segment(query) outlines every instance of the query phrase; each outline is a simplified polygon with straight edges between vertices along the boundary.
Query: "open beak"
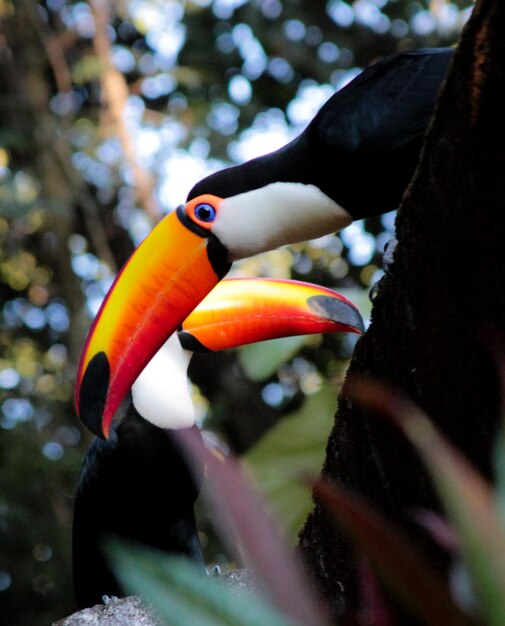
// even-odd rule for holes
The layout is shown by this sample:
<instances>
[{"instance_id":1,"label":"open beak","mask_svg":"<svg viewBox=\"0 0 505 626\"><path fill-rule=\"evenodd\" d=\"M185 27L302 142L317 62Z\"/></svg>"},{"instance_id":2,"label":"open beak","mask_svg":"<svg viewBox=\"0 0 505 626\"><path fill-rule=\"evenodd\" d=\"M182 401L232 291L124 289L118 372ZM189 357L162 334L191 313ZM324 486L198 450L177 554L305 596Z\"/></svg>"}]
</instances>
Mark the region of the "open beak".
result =
<instances>
[{"instance_id":1,"label":"open beak","mask_svg":"<svg viewBox=\"0 0 505 626\"><path fill-rule=\"evenodd\" d=\"M361 334L364 330L363 320L357 308L348 300L334 291L308 283L296 281L259 278L222 280L183 322L183 330L177 334L184 349L195 351L215 351L274 338L318 333L351 332Z\"/></svg>"},{"instance_id":2,"label":"open beak","mask_svg":"<svg viewBox=\"0 0 505 626\"><path fill-rule=\"evenodd\" d=\"M309 334L324 332L361 332L363 328L361 317L354 306L337 293L314 285L294 281L263 279L233 279L221 281L188 317L183 324L183 330L171 336L152 358L131 387L132 401L139 414L153 424L161 428L177 429L192 427L195 422L195 414L187 386L187 371L192 351L217 351L248 343L290 335Z\"/></svg>"},{"instance_id":3,"label":"open beak","mask_svg":"<svg viewBox=\"0 0 505 626\"><path fill-rule=\"evenodd\" d=\"M114 414L134 382L154 355L228 271L228 250L216 236L215 221L225 203L221 198L207 194L198 196L163 219L153 230L132 255L119 274L105 299L88 335L78 369L75 396L76 411L83 422L94 434L107 437ZM182 340L189 343L188 348L215 350L276 337L317 332L363 332L361 317L352 304L334 292L303 283L295 284L285 281L236 281L225 282L185 325Z\"/></svg>"},{"instance_id":4,"label":"open beak","mask_svg":"<svg viewBox=\"0 0 505 626\"><path fill-rule=\"evenodd\" d=\"M180 326L182 322L229 269L226 250L208 229L188 220L183 208L164 217L132 255L117 277L93 323L84 347L78 369L75 393L75 404L80 418L93 433L107 436L113 416L122 400L139 374L168 337Z\"/></svg>"}]
</instances>

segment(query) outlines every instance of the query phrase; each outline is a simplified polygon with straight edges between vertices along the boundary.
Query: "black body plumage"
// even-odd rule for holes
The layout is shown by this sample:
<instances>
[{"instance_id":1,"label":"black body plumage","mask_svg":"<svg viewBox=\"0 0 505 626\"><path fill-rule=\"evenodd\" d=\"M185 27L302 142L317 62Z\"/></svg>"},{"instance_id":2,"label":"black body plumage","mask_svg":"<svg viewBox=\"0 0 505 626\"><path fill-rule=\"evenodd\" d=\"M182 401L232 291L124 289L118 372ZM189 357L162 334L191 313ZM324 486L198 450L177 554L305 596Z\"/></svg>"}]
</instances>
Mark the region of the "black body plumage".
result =
<instances>
[{"instance_id":1,"label":"black body plumage","mask_svg":"<svg viewBox=\"0 0 505 626\"><path fill-rule=\"evenodd\" d=\"M368 68L328 100L304 131L290 143L277 151L211 175L194 186L188 196L188 200L205 193L228 197L276 182L297 182L315 185L357 219L383 213L396 208L417 164L425 132L434 111L436 100L453 54L451 48L413 50L388 57Z\"/></svg>"},{"instance_id":2,"label":"black body plumage","mask_svg":"<svg viewBox=\"0 0 505 626\"><path fill-rule=\"evenodd\" d=\"M108 566L102 550L103 542L113 536L151 546L167 552L186 555L203 566L203 558L197 534L193 508L200 489L200 481L189 468L172 431L159 428L145 421L131 405L126 415L108 440L95 439L88 450L81 473L75 503L73 533L73 558L74 582L77 604L82 608L101 603L103 595L124 596L121 585Z\"/></svg>"}]
</instances>

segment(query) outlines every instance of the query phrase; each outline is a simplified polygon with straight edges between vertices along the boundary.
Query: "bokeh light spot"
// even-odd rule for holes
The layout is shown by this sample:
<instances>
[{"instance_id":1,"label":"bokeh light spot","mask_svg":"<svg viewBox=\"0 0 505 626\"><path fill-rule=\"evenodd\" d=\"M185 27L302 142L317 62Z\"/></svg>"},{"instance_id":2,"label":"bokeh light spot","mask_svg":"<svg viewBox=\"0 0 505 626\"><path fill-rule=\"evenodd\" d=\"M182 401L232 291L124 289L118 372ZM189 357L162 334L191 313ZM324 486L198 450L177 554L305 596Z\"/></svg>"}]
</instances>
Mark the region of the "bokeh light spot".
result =
<instances>
[{"instance_id":1,"label":"bokeh light spot","mask_svg":"<svg viewBox=\"0 0 505 626\"><path fill-rule=\"evenodd\" d=\"M0 570L0 592L6 591L11 585L12 581L12 579L10 575L7 571L3 570Z\"/></svg>"},{"instance_id":2,"label":"bokeh light spot","mask_svg":"<svg viewBox=\"0 0 505 626\"><path fill-rule=\"evenodd\" d=\"M252 94L252 89L251 84L247 78L241 75L236 75L229 80L228 88L228 92L232 100L237 104L242 105L250 102Z\"/></svg>"},{"instance_id":3,"label":"bokeh light spot","mask_svg":"<svg viewBox=\"0 0 505 626\"><path fill-rule=\"evenodd\" d=\"M261 393L263 399L265 403L271 406L276 407L281 405L283 401L284 397L283 391L281 386L277 383L270 383L264 387Z\"/></svg>"},{"instance_id":4,"label":"bokeh light spot","mask_svg":"<svg viewBox=\"0 0 505 626\"><path fill-rule=\"evenodd\" d=\"M20 377L17 371L13 368L5 368L0 371L0 387L4 389L13 389L18 385L20 381Z\"/></svg>"},{"instance_id":5,"label":"bokeh light spot","mask_svg":"<svg viewBox=\"0 0 505 626\"><path fill-rule=\"evenodd\" d=\"M292 41L296 42L300 41L305 38L306 32L306 28L304 24L299 20L295 19L291 19L286 21L283 25L283 31L286 37Z\"/></svg>"},{"instance_id":6,"label":"bokeh light spot","mask_svg":"<svg viewBox=\"0 0 505 626\"><path fill-rule=\"evenodd\" d=\"M45 457L53 461L58 461L63 457L64 453L64 448L60 443L52 441L48 443L43 446L42 451Z\"/></svg>"}]
</instances>

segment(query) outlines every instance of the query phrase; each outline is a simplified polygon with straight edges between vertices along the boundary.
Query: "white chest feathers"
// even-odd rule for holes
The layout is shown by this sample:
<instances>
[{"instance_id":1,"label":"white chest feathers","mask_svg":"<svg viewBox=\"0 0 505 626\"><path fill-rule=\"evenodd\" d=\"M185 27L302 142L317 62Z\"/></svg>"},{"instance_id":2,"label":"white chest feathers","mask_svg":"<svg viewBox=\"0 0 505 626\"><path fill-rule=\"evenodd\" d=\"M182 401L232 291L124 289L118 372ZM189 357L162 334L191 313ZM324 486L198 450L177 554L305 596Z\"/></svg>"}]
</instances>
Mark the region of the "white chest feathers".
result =
<instances>
[{"instance_id":1,"label":"white chest feathers","mask_svg":"<svg viewBox=\"0 0 505 626\"><path fill-rule=\"evenodd\" d=\"M352 216L315 186L298 183L279 182L270 184L264 187L227 198L222 201L212 231L229 252L229 260L233 261L276 248L282 245L304 241L339 231L352 222Z\"/></svg>"},{"instance_id":2,"label":"white chest feathers","mask_svg":"<svg viewBox=\"0 0 505 626\"><path fill-rule=\"evenodd\" d=\"M161 428L176 429L191 427L195 422L195 413L190 394L187 376L187 371L191 356L191 352L184 351L175 332L154 356L132 386L132 397L135 408L144 419Z\"/></svg>"}]
</instances>

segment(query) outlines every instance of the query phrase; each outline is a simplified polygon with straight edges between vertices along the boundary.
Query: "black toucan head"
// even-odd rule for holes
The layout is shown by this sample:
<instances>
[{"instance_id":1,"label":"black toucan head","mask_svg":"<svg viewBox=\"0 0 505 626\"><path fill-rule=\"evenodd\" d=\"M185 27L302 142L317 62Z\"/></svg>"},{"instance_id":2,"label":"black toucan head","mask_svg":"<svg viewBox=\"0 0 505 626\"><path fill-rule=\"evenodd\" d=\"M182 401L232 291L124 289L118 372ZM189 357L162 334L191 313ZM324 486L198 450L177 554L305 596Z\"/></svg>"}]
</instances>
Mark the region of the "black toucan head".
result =
<instances>
[{"instance_id":1,"label":"black toucan head","mask_svg":"<svg viewBox=\"0 0 505 626\"><path fill-rule=\"evenodd\" d=\"M357 218L395 209L415 168L423 135L432 113L440 85L453 52L446 49L418 51L397 55L372 66L330 99L300 136L279 151L215 174L198 183L189 194L186 204L164 218L138 248L117 277L91 329L80 362L75 397L78 414L94 432L107 432L116 409L136 378L159 348L224 276L233 261L284 245L336 232Z\"/></svg>"}]
</instances>

